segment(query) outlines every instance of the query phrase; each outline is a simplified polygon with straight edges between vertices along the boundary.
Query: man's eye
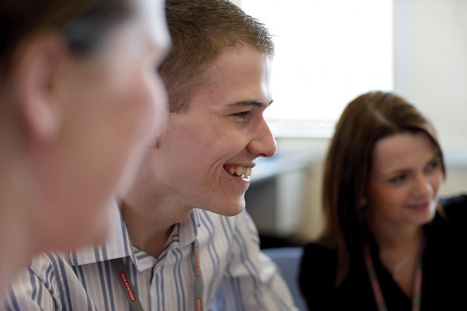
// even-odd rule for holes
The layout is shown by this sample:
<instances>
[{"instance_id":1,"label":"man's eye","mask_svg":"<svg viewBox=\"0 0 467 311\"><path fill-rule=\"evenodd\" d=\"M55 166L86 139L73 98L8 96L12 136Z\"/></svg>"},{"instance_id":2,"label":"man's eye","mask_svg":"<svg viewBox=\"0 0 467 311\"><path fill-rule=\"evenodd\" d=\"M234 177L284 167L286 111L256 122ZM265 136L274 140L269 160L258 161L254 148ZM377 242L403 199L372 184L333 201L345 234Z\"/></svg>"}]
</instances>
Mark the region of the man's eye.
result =
<instances>
[{"instance_id":1,"label":"man's eye","mask_svg":"<svg viewBox=\"0 0 467 311\"><path fill-rule=\"evenodd\" d=\"M249 111L243 111L245 112L241 112L233 114L233 116L239 117L240 118L245 119L249 113Z\"/></svg>"}]
</instances>

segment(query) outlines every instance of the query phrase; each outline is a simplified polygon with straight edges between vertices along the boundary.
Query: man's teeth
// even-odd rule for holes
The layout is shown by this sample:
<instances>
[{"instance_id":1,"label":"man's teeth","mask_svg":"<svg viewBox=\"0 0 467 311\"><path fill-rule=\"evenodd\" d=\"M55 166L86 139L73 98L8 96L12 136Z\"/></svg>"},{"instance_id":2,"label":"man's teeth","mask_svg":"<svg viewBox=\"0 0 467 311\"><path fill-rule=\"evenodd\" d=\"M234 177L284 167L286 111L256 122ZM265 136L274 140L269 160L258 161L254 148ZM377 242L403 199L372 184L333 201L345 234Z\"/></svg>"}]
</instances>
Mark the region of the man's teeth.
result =
<instances>
[{"instance_id":1,"label":"man's teeth","mask_svg":"<svg viewBox=\"0 0 467 311\"><path fill-rule=\"evenodd\" d=\"M248 167L243 167L239 166L237 167L230 167L228 170L228 171L231 175L246 176L251 176L252 172L252 168Z\"/></svg>"}]
</instances>

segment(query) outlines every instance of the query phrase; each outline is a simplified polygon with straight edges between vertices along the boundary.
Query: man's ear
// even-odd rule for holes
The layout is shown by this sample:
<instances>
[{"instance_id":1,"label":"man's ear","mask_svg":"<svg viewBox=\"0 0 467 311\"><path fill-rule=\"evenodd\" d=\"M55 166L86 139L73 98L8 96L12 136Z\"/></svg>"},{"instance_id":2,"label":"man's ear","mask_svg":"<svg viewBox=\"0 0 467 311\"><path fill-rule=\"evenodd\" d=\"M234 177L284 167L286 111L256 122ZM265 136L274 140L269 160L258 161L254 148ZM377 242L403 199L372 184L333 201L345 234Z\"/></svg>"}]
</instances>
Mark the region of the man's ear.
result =
<instances>
[{"instance_id":1,"label":"man's ear","mask_svg":"<svg viewBox=\"0 0 467 311\"><path fill-rule=\"evenodd\" d=\"M60 80L57 76L60 71L59 69L68 52L63 40L58 34L46 33L38 36L24 43L24 45L17 56L16 71L14 85L18 101L17 103L20 117L28 136L36 140L44 142L55 138L60 130L62 122L62 103L60 99L60 92L57 84Z\"/></svg>"}]
</instances>

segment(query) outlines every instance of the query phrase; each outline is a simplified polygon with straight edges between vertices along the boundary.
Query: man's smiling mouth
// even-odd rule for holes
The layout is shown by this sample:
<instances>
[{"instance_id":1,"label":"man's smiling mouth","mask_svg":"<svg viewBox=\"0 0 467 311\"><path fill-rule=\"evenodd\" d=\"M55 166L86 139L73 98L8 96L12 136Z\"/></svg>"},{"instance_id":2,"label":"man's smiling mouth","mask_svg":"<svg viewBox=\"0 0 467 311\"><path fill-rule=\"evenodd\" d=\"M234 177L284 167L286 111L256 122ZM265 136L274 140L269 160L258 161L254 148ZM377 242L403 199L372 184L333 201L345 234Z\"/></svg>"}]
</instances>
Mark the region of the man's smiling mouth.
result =
<instances>
[{"instance_id":1,"label":"man's smiling mouth","mask_svg":"<svg viewBox=\"0 0 467 311\"><path fill-rule=\"evenodd\" d=\"M252 168L251 167L237 166L232 166L228 168L224 168L225 170L225 171L234 176L247 177L251 176L252 172Z\"/></svg>"}]
</instances>

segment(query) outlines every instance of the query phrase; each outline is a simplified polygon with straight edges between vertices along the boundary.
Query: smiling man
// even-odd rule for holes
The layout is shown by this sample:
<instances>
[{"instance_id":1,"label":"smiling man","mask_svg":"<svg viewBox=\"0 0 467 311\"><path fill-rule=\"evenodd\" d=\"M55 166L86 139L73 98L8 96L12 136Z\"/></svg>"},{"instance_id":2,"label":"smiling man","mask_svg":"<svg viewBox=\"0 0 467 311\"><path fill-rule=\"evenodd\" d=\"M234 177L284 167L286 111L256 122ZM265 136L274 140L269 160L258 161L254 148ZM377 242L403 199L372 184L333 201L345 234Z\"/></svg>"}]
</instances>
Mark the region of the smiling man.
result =
<instances>
[{"instance_id":1,"label":"smiling man","mask_svg":"<svg viewBox=\"0 0 467 311\"><path fill-rule=\"evenodd\" d=\"M116 215L121 223L108 243L94 249L62 254L47 255L35 260L11 296L12 305L20 301L32 311L34 305L46 310L83 310L76 306L86 306L88 310L129 310L129 304L135 310L269 310L295 310L291 296L275 265L259 251L257 230L245 209L244 195L250 185L250 176L259 157L272 157L276 151L276 143L262 114L272 102L269 80L273 45L270 34L263 25L226 0L167 0L166 11L173 44L170 54L159 70L168 90L171 111L165 132L148 148L136 180L128 194L121 198Z\"/></svg>"}]
</instances>

